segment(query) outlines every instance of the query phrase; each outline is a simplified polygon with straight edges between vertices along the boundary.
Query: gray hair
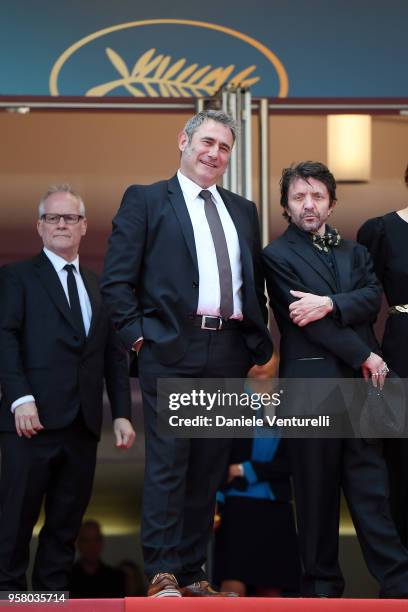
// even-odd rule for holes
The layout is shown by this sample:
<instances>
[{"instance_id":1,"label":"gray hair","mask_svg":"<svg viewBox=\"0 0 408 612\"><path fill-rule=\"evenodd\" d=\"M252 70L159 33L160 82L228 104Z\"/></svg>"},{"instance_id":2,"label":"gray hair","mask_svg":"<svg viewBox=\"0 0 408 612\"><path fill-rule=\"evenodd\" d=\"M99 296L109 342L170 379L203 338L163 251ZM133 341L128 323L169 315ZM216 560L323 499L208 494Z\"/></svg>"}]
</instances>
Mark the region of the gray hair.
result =
<instances>
[{"instance_id":1,"label":"gray hair","mask_svg":"<svg viewBox=\"0 0 408 612\"><path fill-rule=\"evenodd\" d=\"M233 140L235 142L238 130L237 124L231 116L220 110L209 109L198 113L189 119L185 125L183 130L188 138L188 142L191 143L193 135L197 130L205 121L210 120L220 123L229 128L232 134Z\"/></svg>"},{"instance_id":2,"label":"gray hair","mask_svg":"<svg viewBox=\"0 0 408 612\"><path fill-rule=\"evenodd\" d=\"M58 185L54 185L49 187L47 191L42 197L39 204L38 209L38 214L40 219L45 213L45 203L48 198L52 195L56 193L67 193L73 196L78 201L79 205L79 214L85 217L86 213L84 203L80 195L68 184L62 184Z\"/></svg>"}]
</instances>

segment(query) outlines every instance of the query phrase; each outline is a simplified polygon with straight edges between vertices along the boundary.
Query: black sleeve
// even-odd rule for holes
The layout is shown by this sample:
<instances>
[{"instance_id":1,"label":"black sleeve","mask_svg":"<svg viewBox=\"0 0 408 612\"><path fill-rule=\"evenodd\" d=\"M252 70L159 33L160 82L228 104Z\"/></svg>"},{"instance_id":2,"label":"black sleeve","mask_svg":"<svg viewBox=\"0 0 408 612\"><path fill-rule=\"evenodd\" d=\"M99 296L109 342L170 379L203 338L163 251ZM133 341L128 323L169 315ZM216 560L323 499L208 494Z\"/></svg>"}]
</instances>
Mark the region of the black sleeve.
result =
<instances>
[{"instance_id":1,"label":"black sleeve","mask_svg":"<svg viewBox=\"0 0 408 612\"><path fill-rule=\"evenodd\" d=\"M24 288L20 279L10 266L6 266L0 269L0 382L3 395L10 406L17 399L26 395L33 395L29 382L25 374L22 352L22 337L25 315L25 301Z\"/></svg>"},{"instance_id":2,"label":"black sleeve","mask_svg":"<svg viewBox=\"0 0 408 612\"><path fill-rule=\"evenodd\" d=\"M124 194L121 205L112 223L112 233L109 240L101 283L101 289L104 300L111 314L112 320L126 348L130 350L133 344L138 338L143 336L141 324L141 315L138 294L138 286L140 278L146 237L147 214L142 188L138 186L130 186Z\"/></svg>"},{"instance_id":3,"label":"black sleeve","mask_svg":"<svg viewBox=\"0 0 408 612\"><path fill-rule=\"evenodd\" d=\"M128 369L128 355L120 339L111 322L109 322L110 327L107 344L105 350L105 363L104 372L106 388L110 403L112 416L113 419L121 417L131 420L131 402L130 387Z\"/></svg>"},{"instance_id":4,"label":"black sleeve","mask_svg":"<svg viewBox=\"0 0 408 612\"><path fill-rule=\"evenodd\" d=\"M315 321L305 326L302 330L310 342L323 348L337 357L357 371L371 353L370 347L362 340L354 330L349 327L342 326L333 317L326 317L320 320ZM314 293L313 289L305 285L287 262L277 256L267 247L264 251L264 268L267 287L270 303L278 320L285 320L285 325L295 325L291 320L289 314L289 304L297 300L291 295L290 290L295 290L310 293Z\"/></svg>"},{"instance_id":5,"label":"black sleeve","mask_svg":"<svg viewBox=\"0 0 408 612\"><path fill-rule=\"evenodd\" d=\"M265 285L262 260L262 251L258 216L255 204L254 203L252 208L254 217L253 224L255 237L254 238L254 243L255 245L253 257L255 288L256 293L261 310L262 315L265 323L268 324L268 317L267 300L265 292Z\"/></svg>"},{"instance_id":6,"label":"black sleeve","mask_svg":"<svg viewBox=\"0 0 408 612\"><path fill-rule=\"evenodd\" d=\"M375 273L373 263L369 253L364 246L357 245L355 249L356 260L356 271L351 273L359 275L355 280L354 287L351 291L338 293L329 296L335 301L337 310L336 317L339 322L342 326L349 326L369 322L374 323L380 309L381 305L382 290Z\"/></svg>"},{"instance_id":7,"label":"black sleeve","mask_svg":"<svg viewBox=\"0 0 408 612\"><path fill-rule=\"evenodd\" d=\"M385 232L384 221L382 217L379 217L370 219L364 223L358 231L357 236L358 242L365 246L369 251L373 260L375 272L381 283L383 283L386 262L388 257L386 247Z\"/></svg>"}]
</instances>

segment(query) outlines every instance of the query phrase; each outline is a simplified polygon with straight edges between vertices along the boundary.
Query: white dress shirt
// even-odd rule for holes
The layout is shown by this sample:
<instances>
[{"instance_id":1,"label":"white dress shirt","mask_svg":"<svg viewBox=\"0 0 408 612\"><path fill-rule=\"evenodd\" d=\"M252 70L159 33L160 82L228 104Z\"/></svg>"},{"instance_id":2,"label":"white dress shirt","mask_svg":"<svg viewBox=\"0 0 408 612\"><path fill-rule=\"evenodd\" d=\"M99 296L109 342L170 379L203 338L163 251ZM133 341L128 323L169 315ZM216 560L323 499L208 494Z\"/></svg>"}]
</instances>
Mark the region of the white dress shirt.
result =
<instances>
[{"instance_id":1,"label":"white dress shirt","mask_svg":"<svg viewBox=\"0 0 408 612\"><path fill-rule=\"evenodd\" d=\"M203 188L184 176L179 169L177 175L181 187L193 228L197 256L199 275L199 294L197 314L220 316L220 287L218 266L214 244L204 209L204 201L199 195ZM242 306L242 276L241 255L238 236L235 226L215 184L207 188L211 193L219 215L226 239L231 268L233 293L234 312L231 318L243 319Z\"/></svg>"},{"instance_id":2,"label":"white dress shirt","mask_svg":"<svg viewBox=\"0 0 408 612\"><path fill-rule=\"evenodd\" d=\"M72 264L74 267L74 275L77 285L80 305L86 334L88 336L92 315L91 304L82 278L79 271L79 257L78 255L74 261L69 262L48 249L44 247L43 251L50 261L58 275L69 305L69 299L67 281L68 272L63 267L68 263ZM15 400L11 406L11 410L14 414L15 409L20 405L27 402L34 402L35 398L31 395L26 395Z\"/></svg>"}]
</instances>

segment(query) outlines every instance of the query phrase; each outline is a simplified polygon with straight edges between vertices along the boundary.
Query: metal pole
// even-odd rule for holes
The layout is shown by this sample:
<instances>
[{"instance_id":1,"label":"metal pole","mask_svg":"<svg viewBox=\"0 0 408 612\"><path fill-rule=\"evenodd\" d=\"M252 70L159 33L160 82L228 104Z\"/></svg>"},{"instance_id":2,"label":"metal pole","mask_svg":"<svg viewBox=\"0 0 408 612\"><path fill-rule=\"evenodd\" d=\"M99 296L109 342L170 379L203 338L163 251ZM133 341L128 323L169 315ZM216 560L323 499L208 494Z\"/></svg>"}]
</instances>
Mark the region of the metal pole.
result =
<instances>
[{"instance_id":1,"label":"metal pole","mask_svg":"<svg viewBox=\"0 0 408 612\"><path fill-rule=\"evenodd\" d=\"M270 231L269 230L269 204L270 200L269 161L269 132L268 109L268 99L264 98L260 100L259 116L260 142L260 211L259 209L262 246L266 246L269 242Z\"/></svg>"},{"instance_id":2,"label":"metal pole","mask_svg":"<svg viewBox=\"0 0 408 612\"><path fill-rule=\"evenodd\" d=\"M250 91L246 90L244 94L243 123L243 150L244 186L243 195L248 199L252 200L252 111L252 97Z\"/></svg>"}]
</instances>

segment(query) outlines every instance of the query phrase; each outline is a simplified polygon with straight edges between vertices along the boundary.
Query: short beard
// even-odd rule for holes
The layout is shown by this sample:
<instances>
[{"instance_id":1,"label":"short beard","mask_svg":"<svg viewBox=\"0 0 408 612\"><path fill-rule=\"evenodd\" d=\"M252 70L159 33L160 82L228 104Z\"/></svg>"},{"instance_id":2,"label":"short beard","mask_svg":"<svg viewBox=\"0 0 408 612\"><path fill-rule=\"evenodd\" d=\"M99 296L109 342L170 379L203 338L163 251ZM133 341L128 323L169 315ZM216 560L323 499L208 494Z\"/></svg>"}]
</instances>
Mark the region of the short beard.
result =
<instances>
[{"instance_id":1,"label":"short beard","mask_svg":"<svg viewBox=\"0 0 408 612\"><path fill-rule=\"evenodd\" d=\"M320 217L316 217L313 222L307 222L303 220L305 219L300 219L300 226L302 230L312 233L317 233L324 223L325 222L322 222Z\"/></svg>"}]
</instances>

